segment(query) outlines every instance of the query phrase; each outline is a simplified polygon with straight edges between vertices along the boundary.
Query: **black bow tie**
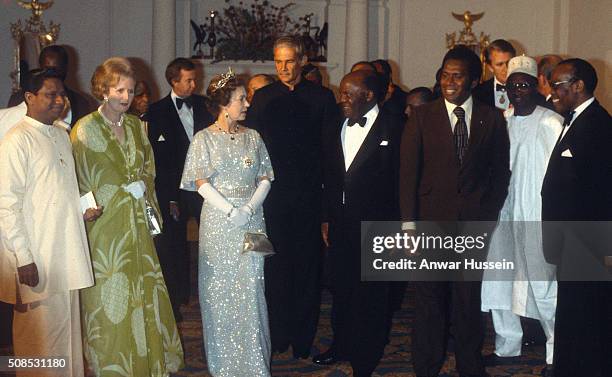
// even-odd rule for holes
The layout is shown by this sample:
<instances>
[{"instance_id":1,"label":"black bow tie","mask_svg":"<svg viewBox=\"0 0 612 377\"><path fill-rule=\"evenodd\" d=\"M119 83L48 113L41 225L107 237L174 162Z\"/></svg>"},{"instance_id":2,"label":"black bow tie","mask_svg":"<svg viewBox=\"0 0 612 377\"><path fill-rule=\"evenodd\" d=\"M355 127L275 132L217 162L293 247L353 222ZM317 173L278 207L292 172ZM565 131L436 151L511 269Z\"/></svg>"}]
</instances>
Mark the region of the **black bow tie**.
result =
<instances>
[{"instance_id":1,"label":"black bow tie","mask_svg":"<svg viewBox=\"0 0 612 377\"><path fill-rule=\"evenodd\" d=\"M505 92L506 90L506 86L498 83L496 83L495 87L496 91L500 91Z\"/></svg>"},{"instance_id":2,"label":"black bow tie","mask_svg":"<svg viewBox=\"0 0 612 377\"><path fill-rule=\"evenodd\" d=\"M184 103L187 107L187 108L191 109L193 105L192 102L192 98L190 97L184 98L177 97L176 99L176 103L177 109L181 109Z\"/></svg>"},{"instance_id":3,"label":"black bow tie","mask_svg":"<svg viewBox=\"0 0 612 377\"><path fill-rule=\"evenodd\" d=\"M573 111L569 111L564 117L564 120L563 127L569 126L574 117L575 111L571 110Z\"/></svg>"},{"instance_id":4,"label":"black bow tie","mask_svg":"<svg viewBox=\"0 0 612 377\"><path fill-rule=\"evenodd\" d=\"M362 117L358 119L348 119L347 126L350 127L355 126L353 125L357 124L361 127L365 127L365 126L367 122L367 118L366 117Z\"/></svg>"}]
</instances>

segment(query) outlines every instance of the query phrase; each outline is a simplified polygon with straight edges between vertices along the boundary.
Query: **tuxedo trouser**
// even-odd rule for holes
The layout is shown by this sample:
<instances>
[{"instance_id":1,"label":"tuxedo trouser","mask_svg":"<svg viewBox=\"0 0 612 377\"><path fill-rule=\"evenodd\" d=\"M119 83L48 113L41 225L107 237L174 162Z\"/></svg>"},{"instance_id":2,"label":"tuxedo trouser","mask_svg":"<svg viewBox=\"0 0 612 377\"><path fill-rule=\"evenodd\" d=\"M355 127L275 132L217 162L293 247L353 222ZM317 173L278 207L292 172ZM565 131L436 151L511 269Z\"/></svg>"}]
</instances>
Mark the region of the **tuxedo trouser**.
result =
<instances>
[{"instance_id":1,"label":"tuxedo trouser","mask_svg":"<svg viewBox=\"0 0 612 377\"><path fill-rule=\"evenodd\" d=\"M356 234L345 233L332 238L329 252L331 252L333 301L332 310L332 326L334 334L333 348L340 359L350 361L355 376L370 376L375 369L383 355L388 336L389 282L360 282L360 236L358 231Z\"/></svg>"},{"instance_id":2,"label":"tuxedo trouser","mask_svg":"<svg viewBox=\"0 0 612 377\"><path fill-rule=\"evenodd\" d=\"M321 254L322 242L320 230L320 220L318 212L313 212L312 208L320 209L320 203L309 208L294 208L289 212L280 213L266 209L265 213L267 233L277 253L266 260L265 267L266 297L269 314L272 350L284 352L289 345L293 346L293 352L297 355L309 355L317 329L320 307L320 290L319 279L321 267Z\"/></svg>"},{"instance_id":3,"label":"tuxedo trouser","mask_svg":"<svg viewBox=\"0 0 612 377\"><path fill-rule=\"evenodd\" d=\"M7 346L11 344L12 338L12 325L13 309L13 305L8 303L0 302L0 347Z\"/></svg>"},{"instance_id":4,"label":"tuxedo trouser","mask_svg":"<svg viewBox=\"0 0 612 377\"><path fill-rule=\"evenodd\" d=\"M556 377L574 377L578 376L601 377L610 376L612 368L612 282L589 281L560 281L558 283L557 304L555 326L554 372Z\"/></svg>"},{"instance_id":5,"label":"tuxedo trouser","mask_svg":"<svg viewBox=\"0 0 612 377\"><path fill-rule=\"evenodd\" d=\"M505 357L520 356L522 348L523 331L521 323L521 317L509 310L496 309L491 310L493 324L495 331L495 354L501 357ZM539 320L546 337L546 364L553 364L554 338L554 319L549 320Z\"/></svg>"},{"instance_id":6,"label":"tuxedo trouser","mask_svg":"<svg viewBox=\"0 0 612 377\"><path fill-rule=\"evenodd\" d=\"M197 193L181 191L180 195L180 199L178 204L180 213L178 221L174 220L169 211L169 204L161 208L163 220L163 232L154 238L156 248L167 288L175 316L177 315L181 304L186 304L189 300L191 290L190 271L190 254L187 242L187 223L190 217L195 217L199 224L202 202L201 197Z\"/></svg>"},{"instance_id":7,"label":"tuxedo trouser","mask_svg":"<svg viewBox=\"0 0 612 377\"><path fill-rule=\"evenodd\" d=\"M16 357L67 357L66 368L53 370L35 369L17 373L17 377L79 377L84 375L79 299L78 291L72 290L67 292L53 294L45 299L24 305L16 305L13 316L13 334L14 352Z\"/></svg>"},{"instance_id":8,"label":"tuxedo trouser","mask_svg":"<svg viewBox=\"0 0 612 377\"><path fill-rule=\"evenodd\" d=\"M455 282L430 282L420 281L414 283L416 289L415 294L416 309L412 343L413 364L416 375L423 376L437 376L445 361L449 313L453 331L457 371L462 375L484 375L484 369L481 352L484 335L481 308L481 282L477 281Z\"/></svg>"}]
</instances>

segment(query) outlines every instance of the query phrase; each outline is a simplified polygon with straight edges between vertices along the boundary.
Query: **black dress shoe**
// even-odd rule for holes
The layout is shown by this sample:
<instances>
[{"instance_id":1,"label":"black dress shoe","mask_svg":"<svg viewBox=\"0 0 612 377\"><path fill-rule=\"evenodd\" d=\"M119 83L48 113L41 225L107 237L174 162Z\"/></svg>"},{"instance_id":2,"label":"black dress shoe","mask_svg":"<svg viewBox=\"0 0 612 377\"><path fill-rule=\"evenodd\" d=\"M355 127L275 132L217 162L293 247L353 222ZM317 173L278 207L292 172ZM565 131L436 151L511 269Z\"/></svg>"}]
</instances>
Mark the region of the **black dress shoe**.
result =
<instances>
[{"instance_id":1,"label":"black dress shoe","mask_svg":"<svg viewBox=\"0 0 612 377\"><path fill-rule=\"evenodd\" d=\"M502 357L494 353L493 353L483 356L483 364L486 366L511 365L516 363L520 361L520 356Z\"/></svg>"},{"instance_id":2,"label":"black dress shoe","mask_svg":"<svg viewBox=\"0 0 612 377\"><path fill-rule=\"evenodd\" d=\"M312 360L314 364L323 365L332 365L336 363L341 360L337 357L335 350L331 348L326 351L320 354L314 356Z\"/></svg>"},{"instance_id":3,"label":"black dress shoe","mask_svg":"<svg viewBox=\"0 0 612 377\"><path fill-rule=\"evenodd\" d=\"M549 364L547 364L543 369L541 373L541 376L544 377L554 377L554 369L553 365Z\"/></svg>"}]
</instances>

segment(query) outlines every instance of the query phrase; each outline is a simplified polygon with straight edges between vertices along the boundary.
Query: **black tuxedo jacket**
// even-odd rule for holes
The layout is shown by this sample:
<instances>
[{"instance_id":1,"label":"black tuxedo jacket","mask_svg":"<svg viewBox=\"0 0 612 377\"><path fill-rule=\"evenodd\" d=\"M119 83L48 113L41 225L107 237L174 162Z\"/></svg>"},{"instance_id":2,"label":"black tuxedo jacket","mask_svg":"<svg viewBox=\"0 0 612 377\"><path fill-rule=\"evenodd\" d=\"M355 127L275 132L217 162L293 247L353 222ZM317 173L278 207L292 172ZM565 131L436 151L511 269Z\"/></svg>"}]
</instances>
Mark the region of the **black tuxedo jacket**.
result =
<instances>
[{"instance_id":1,"label":"black tuxedo jacket","mask_svg":"<svg viewBox=\"0 0 612 377\"><path fill-rule=\"evenodd\" d=\"M190 144L189 139L182 124L170 94L157 102L151 104L145 118L149 122L148 134L155 155L156 173L156 190L159 202L163 210L167 209L169 201L179 201L179 187L187 152ZM207 110L205 97L193 94L194 134L215 122L212 116Z\"/></svg>"},{"instance_id":2,"label":"black tuxedo jacket","mask_svg":"<svg viewBox=\"0 0 612 377\"><path fill-rule=\"evenodd\" d=\"M612 196L610 192L612 185L612 121L606 110L595 100L574 121L565 135L555 147L551 155L542 187L542 216L544 221L612 221ZM562 234L550 234L545 226L545 257L549 263L560 264L564 247ZM596 253L600 251L605 255L610 254L609 250L591 250ZM593 237L585 237L585 241Z\"/></svg>"},{"instance_id":3,"label":"black tuxedo jacket","mask_svg":"<svg viewBox=\"0 0 612 377\"><path fill-rule=\"evenodd\" d=\"M394 221L399 219L398 183L400 135L403 129L402 118L381 110L347 171L345 167L341 136L341 132L344 119L340 121L325 145L324 198L326 219L330 224L330 231L332 234L337 224L341 223L358 232L361 221Z\"/></svg>"},{"instance_id":4,"label":"black tuxedo jacket","mask_svg":"<svg viewBox=\"0 0 612 377\"><path fill-rule=\"evenodd\" d=\"M405 114L406 102L407 92L403 91L399 86L395 86L395 88L392 94L388 100L383 103L381 110L390 113L399 117L405 122L406 119Z\"/></svg>"},{"instance_id":5,"label":"black tuxedo jacket","mask_svg":"<svg viewBox=\"0 0 612 377\"><path fill-rule=\"evenodd\" d=\"M472 92L473 98L483 103L495 108L494 89L494 79L492 78L483 82L476 86Z\"/></svg>"},{"instance_id":6,"label":"black tuxedo jacket","mask_svg":"<svg viewBox=\"0 0 612 377\"><path fill-rule=\"evenodd\" d=\"M418 107L408 121L401 142L400 175L400 201L402 221L428 220L433 221L475 221L479 220L496 221L507 195L510 176L509 163L509 139L505 121L500 111L474 100L473 104L468 148L462 166L456 156L452 130L444 100L441 98L433 102Z\"/></svg>"}]
</instances>

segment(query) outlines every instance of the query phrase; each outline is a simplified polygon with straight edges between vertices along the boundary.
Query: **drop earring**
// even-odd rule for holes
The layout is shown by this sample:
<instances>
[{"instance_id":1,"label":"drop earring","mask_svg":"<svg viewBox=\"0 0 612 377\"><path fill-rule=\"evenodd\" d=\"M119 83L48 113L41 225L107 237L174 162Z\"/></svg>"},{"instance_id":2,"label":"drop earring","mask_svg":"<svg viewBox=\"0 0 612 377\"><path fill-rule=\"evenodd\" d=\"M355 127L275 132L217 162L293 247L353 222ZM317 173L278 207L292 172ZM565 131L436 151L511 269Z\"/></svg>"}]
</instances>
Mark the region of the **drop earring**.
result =
<instances>
[{"instance_id":1,"label":"drop earring","mask_svg":"<svg viewBox=\"0 0 612 377\"><path fill-rule=\"evenodd\" d=\"M224 115L227 120L229 117L229 113L227 112L226 111Z\"/></svg>"}]
</instances>

